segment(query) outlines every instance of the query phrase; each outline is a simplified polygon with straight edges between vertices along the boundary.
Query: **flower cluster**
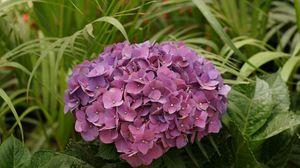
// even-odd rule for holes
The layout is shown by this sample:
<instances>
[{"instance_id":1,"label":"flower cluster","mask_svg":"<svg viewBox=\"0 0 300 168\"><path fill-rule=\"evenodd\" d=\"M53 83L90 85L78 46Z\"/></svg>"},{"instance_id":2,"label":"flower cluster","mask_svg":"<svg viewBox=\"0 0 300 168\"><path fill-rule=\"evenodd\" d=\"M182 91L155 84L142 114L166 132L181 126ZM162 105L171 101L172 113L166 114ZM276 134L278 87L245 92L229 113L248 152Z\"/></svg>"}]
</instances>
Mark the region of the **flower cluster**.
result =
<instances>
[{"instance_id":1,"label":"flower cluster","mask_svg":"<svg viewBox=\"0 0 300 168\"><path fill-rule=\"evenodd\" d=\"M139 44L131 44L124 42L106 48L99 58L92 61L86 61L76 66L68 82L68 88L65 94L65 111L72 111L76 117L75 130L80 133L87 142L98 138L103 143L113 143L121 154L121 158L126 160L131 166L148 165L155 159L161 156L172 147L182 148L190 141L199 140L209 133L217 133L221 127L220 118L226 109L227 97L230 87L224 84L219 72L212 63L201 57L182 43L167 42L160 44L146 42Z\"/></svg>"}]
</instances>

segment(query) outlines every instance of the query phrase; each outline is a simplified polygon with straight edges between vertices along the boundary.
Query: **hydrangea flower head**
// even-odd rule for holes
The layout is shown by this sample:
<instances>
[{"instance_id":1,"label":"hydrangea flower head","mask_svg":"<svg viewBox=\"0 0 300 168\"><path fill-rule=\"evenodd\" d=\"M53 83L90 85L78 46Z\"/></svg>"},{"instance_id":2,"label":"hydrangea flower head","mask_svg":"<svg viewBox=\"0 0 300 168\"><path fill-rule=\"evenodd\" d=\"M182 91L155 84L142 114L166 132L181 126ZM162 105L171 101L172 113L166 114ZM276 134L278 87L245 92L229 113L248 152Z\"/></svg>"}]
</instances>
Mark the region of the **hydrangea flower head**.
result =
<instances>
[{"instance_id":1,"label":"hydrangea flower head","mask_svg":"<svg viewBox=\"0 0 300 168\"><path fill-rule=\"evenodd\" d=\"M211 62L200 56L182 43L168 42L160 44L146 42L139 44L131 44L124 42L107 47L99 57L91 61L85 61L75 67L68 81L68 88L65 93L65 111L73 112L76 118L75 129L87 142L97 139L106 144L114 144L122 159L126 160L131 166L149 165L153 160L159 158L172 147L182 148L189 142L199 140L207 134L219 132L221 125L220 118L226 110L227 102L227 97L230 87L224 83L220 73Z\"/></svg>"}]
</instances>

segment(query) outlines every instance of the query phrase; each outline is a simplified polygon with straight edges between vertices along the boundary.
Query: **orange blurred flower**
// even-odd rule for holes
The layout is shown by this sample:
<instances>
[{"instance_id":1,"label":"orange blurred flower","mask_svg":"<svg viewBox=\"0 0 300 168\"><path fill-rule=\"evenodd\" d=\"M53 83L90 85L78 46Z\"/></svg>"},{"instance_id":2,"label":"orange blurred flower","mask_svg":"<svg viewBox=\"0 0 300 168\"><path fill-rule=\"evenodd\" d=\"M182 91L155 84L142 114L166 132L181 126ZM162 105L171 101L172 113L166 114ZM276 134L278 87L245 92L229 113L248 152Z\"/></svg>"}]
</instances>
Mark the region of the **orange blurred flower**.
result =
<instances>
[{"instance_id":1,"label":"orange blurred flower","mask_svg":"<svg viewBox=\"0 0 300 168\"><path fill-rule=\"evenodd\" d=\"M28 22L30 17L28 13L24 13L23 15L22 13L22 19L24 22Z\"/></svg>"}]
</instances>

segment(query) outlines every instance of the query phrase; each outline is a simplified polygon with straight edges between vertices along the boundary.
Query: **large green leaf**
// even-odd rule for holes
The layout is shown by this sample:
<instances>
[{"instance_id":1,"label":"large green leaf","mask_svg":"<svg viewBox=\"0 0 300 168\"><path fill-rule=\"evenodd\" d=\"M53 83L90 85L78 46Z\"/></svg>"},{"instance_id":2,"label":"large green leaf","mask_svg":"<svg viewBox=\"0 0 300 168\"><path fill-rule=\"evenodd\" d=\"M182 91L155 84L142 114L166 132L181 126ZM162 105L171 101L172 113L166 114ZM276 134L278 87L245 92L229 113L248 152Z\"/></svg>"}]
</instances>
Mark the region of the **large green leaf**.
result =
<instances>
[{"instance_id":1,"label":"large green leaf","mask_svg":"<svg viewBox=\"0 0 300 168\"><path fill-rule=\"evenodd\" d=\"M289 110L290 106L290 101L289 92L287 87L285 83L278 72L275 74L269 75L263 78L269 85L270 89L271 89L272 95L273 107L272 114L276 113L285 112Z\"/></svg>"},{"instance_id":2,"label":"large green leaf","mask_svg":"<svg viewBox=\"0 0 300 168\"><path fill-rule=\"evenodd\" d=\"M299 114L292 112L280 112L282 113L277 113L273 114L263 127L251 137L252 139L252 140L256 141L263 140L278 134L286 130L294 127L300 124L300 114L298 113Z\"/></svg>"},{"instance_id":3,"label":"large green leaf","mask_svg":"<svg viewBox=\"0 0 300 168\"><path fill-rule=\"evenodd\" d=\"M70 155L59 153L57 153L53 151L42 150L33 154L31 161L30 168L69 168L73 167L90 168L94 168L90 164L76 157Z\"/></svg>"},{"instance_id":4,"label":"large green leaf","mask_svg":"<svg viewBox=\"0 0 300 168\"><path fill-rule=\"evenodd\" d=\"M11 135L0 147L0 167L3 168L23 168L28 166L30 159L30 154L29 152L19 140L12 136Z\"/></svg>"},{"instance_id":5,"label":"large green leaf","mask_svg":"<svg viewBox=\"0 0 300 168\"><path fill-rule=\"evenodd\" d=\"M293 133L288 131L287 131L268 139L263 143L261 149L260 147L259 153L257 156L261 162L262 162L268 166L271 167L281 168L286 167L286 163L288 159L289 153L290 153L292 148L292 144L294 143Z\"/></svg>"},{"instance_id":6,"label":"large green leaf","mask_svg":"<svg viewBox=\"0 0 300 168\"><path fill-rule=\"evenodd\" d=\"M232 141L232 151L234 154L234 159L235 159L234 163L234 167L239 168L260 168L261 166L259 162L257 161L253 152L251 149L248 141L240 131L233 123L230 127L230 131L233 136Z\"/></svg>"},{"instance_id":7,"label":"large green leaf","mask_svg":"<svg viewBox=\"0 0 300 168\"><path fill-rule=\"evenodd\" d=\"M33 168L39 168L44 166L48 163L51 158L55 156L55 153L53 151L41 150L42 151L35 152L32 157L31 159L31 163L30 167Z\"/></svg>"},{"instance_id":8,"label":"large green leaf","mask_svg":"<svg viewBox=\"0 0 300 168\"><path fill-rule=\"evenodd\" d=\"M253 86L240 86L234 87L233 91L229 94L229 109L228 114L233 122L237 125L244 135L248 135L251 141L258 141L266 139L276 135L288 129L300 124L300 115L289 111L290 103L289 92L287 87L285 83L281 78L279 73L263 77L264 80L257 79L255 90Z\"/></svg>"},{"instance_id":9,"label":"large green leaf","mask_svg":"<svg viewBox=\"0 0 300 168\"><path fill-rule=\"evenodd\" d=\"M45 168L70 168L74 167L87 168L94 168L91 165L75 157L68 155L63 154L59 154L49 159L49 161L42 167Z\"/></svg>"},{"instance_id":10,"label":"large green leaf","mask_svg":"<svg viewBox=\"0 0 300 168\"><path fill-rule=\"evenodd\" d=\"M282 79L279 73L278 73L271 75L264 78L269 85L272 93L272 100L273 104L272 113L270 117L262 128L255 133L251 138L253 141L263 140L278 134L288 129L298 125L300 124L300 114L298 113L291 112L289 111L290 105L290 101L289 92L287 87L285 83Z\"/></svg>"},{"instance_id":11,"label":"large green leaf","mask_svg":"<svg viewBox=\"0 0 300 168\"><path fill-rule=\"evenodd\" d=\"M75 142L74 140L70 140L65 149L64 154L72 156L77 158L93 166L102 166L106 163L105 162L101 157L96 154L98 154L99 144L98 142L87 142L83 141Z\"/></svg>"},{"instance_id":12,"label":"large green leaf","mask_svg":"<svg viewBox=\"0 0 300 168\"><path fill-rule=\"evenodd\" d=\"M272 99L271 90L267 82L266 82L258 78L257 77L256 86L251 85L251 86L246 85L234 87L229 96L229 107L228 114L231 119L238 127L244 136L245 135L250 136L263 126L272 113L272 106L273 104Z\"/></svg>"},{"instance_id":13,"label":"large green leaf","mask_svg":"<svg viewBox=\"0 0 300 168\"><path fill-rule=\"evenodd\" d=\"M300 167L300 140L299 138L295 141L296 142L292 144L292 148L291 152L289 156L289 162L293 163L297 168L297 166Z\"/></svg>"}]
</instances>

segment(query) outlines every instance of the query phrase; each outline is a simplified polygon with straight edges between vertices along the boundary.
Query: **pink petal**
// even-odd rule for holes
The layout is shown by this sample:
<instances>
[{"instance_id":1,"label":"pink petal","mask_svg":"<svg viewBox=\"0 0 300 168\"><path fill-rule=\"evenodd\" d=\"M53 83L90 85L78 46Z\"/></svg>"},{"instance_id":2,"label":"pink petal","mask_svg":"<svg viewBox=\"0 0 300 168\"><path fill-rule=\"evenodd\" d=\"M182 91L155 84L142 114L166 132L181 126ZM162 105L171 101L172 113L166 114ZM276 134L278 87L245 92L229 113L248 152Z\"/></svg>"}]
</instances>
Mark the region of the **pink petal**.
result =
<instances>
[{"instance_id":1,"label":"pink petal","mask_svg":"<svg viewBox=\"0 0 300 168\"><path fill-rule=\"evenodd\" d=\"M156 100L158 100L161 96L161 92L159 90L155 90L153 91L149 94L149 98Z\"/></svg>"},{"instance_id":2,"label":"pink petal","mask_svg":"<svg viewBox=\"0 0 300 168\"><path fill-rule=\"evenodd\" d=\"M114 142L114 140L118 137L118 133L117 131L113 129L114 130L106 130L100 131L99 135L100 141L106 144L108 144Z\"/></svg>"},{"instance_id":3,"label":"pink petal","mask_svg":"<svg viewBox=\"0 0 300 168\"><path fill-rule=\"evenodd\" d=\"M181 135L177 137L176 140L176 146L177 148L181 148L185 146L186 146L187 142L187 140L184 135Z\"/></svg>"}]
</instances>

